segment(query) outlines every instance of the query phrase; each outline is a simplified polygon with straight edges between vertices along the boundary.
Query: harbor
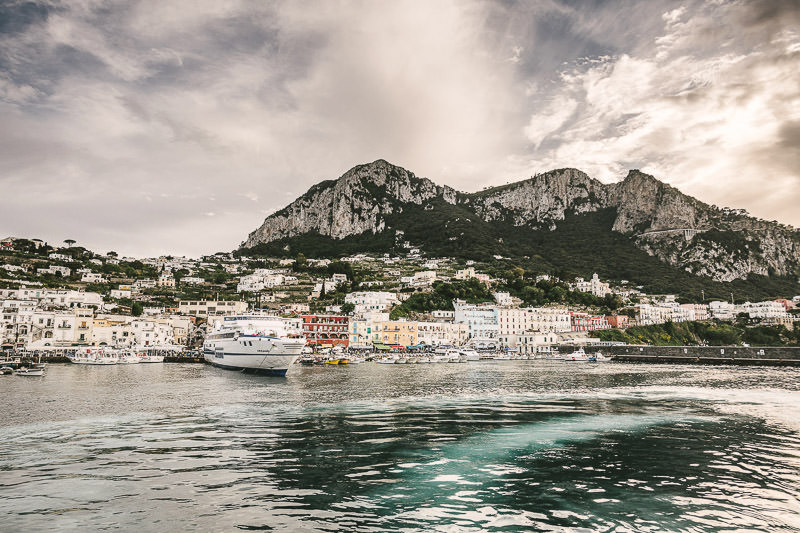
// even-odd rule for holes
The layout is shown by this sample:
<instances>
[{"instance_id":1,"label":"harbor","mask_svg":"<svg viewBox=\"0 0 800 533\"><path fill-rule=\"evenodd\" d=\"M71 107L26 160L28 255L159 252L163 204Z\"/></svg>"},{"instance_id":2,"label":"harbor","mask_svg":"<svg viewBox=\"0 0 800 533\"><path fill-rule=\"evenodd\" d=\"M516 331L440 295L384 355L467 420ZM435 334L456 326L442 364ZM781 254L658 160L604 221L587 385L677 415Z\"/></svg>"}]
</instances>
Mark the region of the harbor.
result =
<instances>
[{"instance_id":1,"label":"harbor","mask_svg":"<svg viewBox=\"0 0 800 533\"><path fill-rule=\"evenodd\" d=\"M230 530L269 527L290 531L387 530L431 531L438 527L488 531L559 529L693 530L724 529L735 525L744 529L794 530L800 526L795 510L800 430L796 423L798 371L792 368L730 367L623 363L576 365L553 361L483 361L464 364L404 365L296 366L283 378L247 375L200 364L148 364L100 366L50 364L44 378L0 377L6 408L0 422L4 437L0 445L0 520L5 530L61 531L75 528L155 531L152 517L158 516L158 529Z\"/></svg>"}]
</instances>

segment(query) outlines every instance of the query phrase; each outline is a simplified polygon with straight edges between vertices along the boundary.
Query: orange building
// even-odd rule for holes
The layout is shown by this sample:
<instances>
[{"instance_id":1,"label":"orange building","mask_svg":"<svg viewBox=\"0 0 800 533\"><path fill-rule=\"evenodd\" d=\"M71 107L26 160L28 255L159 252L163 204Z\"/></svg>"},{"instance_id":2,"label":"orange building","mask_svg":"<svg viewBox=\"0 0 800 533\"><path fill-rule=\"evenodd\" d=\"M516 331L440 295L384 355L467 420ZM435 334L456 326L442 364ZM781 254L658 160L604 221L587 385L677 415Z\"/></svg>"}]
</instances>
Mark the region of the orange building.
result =
<instances>
[{"instance_id":1,"label":"orange building","mask_svg":"<svg viewBox=\"0 0 800 533\"><path fill-rule=\"evenodd\" d=\"M606 320L611 327L619 329L626 328L629 326L629 317L624 315L619 315L617 316L606 316Z\"/></svg>"}]
</instances>

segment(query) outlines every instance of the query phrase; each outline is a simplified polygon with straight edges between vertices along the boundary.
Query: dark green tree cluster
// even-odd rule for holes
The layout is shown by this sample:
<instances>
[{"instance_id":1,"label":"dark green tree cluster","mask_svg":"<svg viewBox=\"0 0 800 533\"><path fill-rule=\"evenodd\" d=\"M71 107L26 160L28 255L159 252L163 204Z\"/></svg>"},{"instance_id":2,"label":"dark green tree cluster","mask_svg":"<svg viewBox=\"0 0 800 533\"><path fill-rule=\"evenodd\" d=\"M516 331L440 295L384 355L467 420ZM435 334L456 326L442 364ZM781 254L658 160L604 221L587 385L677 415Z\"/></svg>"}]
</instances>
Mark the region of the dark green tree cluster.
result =
<instances>
[{"instance_id":1,"label":"dark green tree cluster","mask_svg":"<svg viewBox=\"0 0 800 533\"><path fill-rule=\"evenodd\" d=\"M752 346L800 346L800 331L796 330L789 331L784 325L762 325L751 327L746 327L730 323L713 321L714 322L688 322L678 323L668 322L664 324L631 327L624 331L615 329L593 332L600 340L622 342L629 344L642 344L672 346L682 346L701 345L720 346L748 344Z\"/></svg>"},{"instance_id":2,"label":"dark green tree cluster","mask_svg":"<svg viewBox=\"0 0 800 533\"><path fill-rule=\"evenodd\" d=\"M471 303L477 303L493 301L492 294L485 284L475 278L467 280L459 280L447 283L440 281L434 282L432 291L412 294L405 302L393 309L390 315L392 319L409 316L413 313L426 313L436 310L453 310L453 302L456 298Z\"/></svg>"},{"instance_id":3,"label":"dark green tree cluster","mask_svg":"<svg viewBox=\"0 0 800 533\"><path fill-rule=\"evenodd\" d=\"M516 267L499 273L500 283L497 290L505 291L522 300L526 306L541 306L553 303L571 305L587 308L593 308L599 312L606 314L611 314L623 305L621 298L613 294L609 294L603 297L599 297L587 292L575 291L570 290L568 285L564 282L557 282L546 280L535 281L535 277L526 277L522 268Z\"/></svg>"}]
</instances>

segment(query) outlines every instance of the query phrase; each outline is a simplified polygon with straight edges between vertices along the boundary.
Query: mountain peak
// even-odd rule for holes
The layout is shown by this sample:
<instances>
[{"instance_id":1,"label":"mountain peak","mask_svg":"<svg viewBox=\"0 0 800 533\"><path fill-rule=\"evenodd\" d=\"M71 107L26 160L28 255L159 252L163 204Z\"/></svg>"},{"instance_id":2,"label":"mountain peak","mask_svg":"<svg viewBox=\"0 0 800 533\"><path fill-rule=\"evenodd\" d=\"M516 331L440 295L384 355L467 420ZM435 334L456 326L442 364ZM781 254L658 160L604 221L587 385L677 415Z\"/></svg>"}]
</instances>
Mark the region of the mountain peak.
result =
<instances>
[{"instance_id":1,"label":"mountain peak","mask_svg":"<svg viewBox=\"0 0 800 533\"><path fill-rule=\"evenodd\" d=\"M326 242L329 250L341 250L345 239L375 251L390 251L395 245L397 231L428 252L469 255L479 253L534 255L544 233L587 220L607 220L607 231L616 233L618 239L629 239L628 245L686 271L723 280L746 278L750 273L787 275L800 265L800 243L797 236L767 222L756 226L751 218L722 213L641 171L633 168L622 181L606 185L575 168L556 169L519 181L467 195L420 177L382 158L353 167L337 179L319 183L285 208L269 216L241 245L245 248L272 243L271 250L284 250L291 243ZM732 234L743 229L761 245L738 245ZM512 250L507 242L516 242Z\"/></svg>"},{"instance_id":2,"label":"mountain peak","mask_svg":"<svg viewBox=\"0 0 800 533\"><path fill-rule=\"evenodd\" d=\"M648 182L652 183L663 184L664 183L651 175L643 172L638 169L630 169L625 177L622 181L625 182Z\"/></svg>"}]
</instances>

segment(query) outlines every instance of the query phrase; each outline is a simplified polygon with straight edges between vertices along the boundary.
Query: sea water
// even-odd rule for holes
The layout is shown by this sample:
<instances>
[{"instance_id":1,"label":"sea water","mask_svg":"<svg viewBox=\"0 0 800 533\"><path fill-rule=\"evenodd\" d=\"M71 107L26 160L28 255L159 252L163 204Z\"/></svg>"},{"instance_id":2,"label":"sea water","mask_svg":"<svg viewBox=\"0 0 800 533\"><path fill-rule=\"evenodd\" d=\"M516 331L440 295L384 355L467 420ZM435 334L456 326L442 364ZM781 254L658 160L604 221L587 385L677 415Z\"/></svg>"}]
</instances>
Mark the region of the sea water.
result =
<instances>
[{"instance_id":1,"label":"sea water","mask_svg":"<svg viewBox=\"0 0 800 533\"><path fill-rule=\"evenodd\" d=\"M377 531L800 531L800 371L795 369L500 361L433 365L361 365L291 369L286 379L254 376L197 365L158 364L99 367L50 365L44 378L0 376L0 531L134 530L139 531L198 530Z\"/></svg>"}]
</instances>

